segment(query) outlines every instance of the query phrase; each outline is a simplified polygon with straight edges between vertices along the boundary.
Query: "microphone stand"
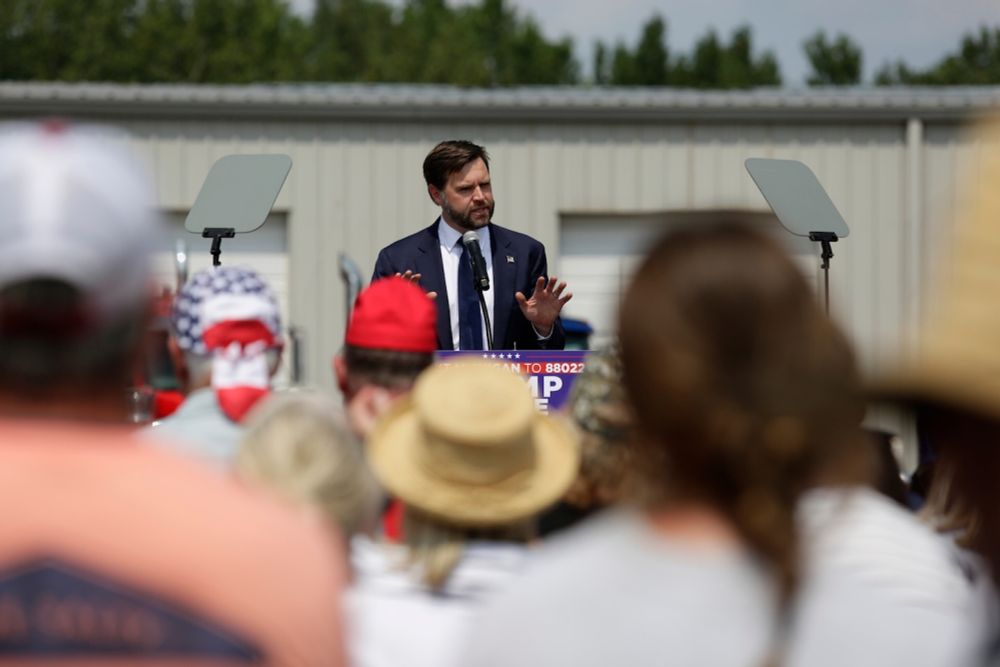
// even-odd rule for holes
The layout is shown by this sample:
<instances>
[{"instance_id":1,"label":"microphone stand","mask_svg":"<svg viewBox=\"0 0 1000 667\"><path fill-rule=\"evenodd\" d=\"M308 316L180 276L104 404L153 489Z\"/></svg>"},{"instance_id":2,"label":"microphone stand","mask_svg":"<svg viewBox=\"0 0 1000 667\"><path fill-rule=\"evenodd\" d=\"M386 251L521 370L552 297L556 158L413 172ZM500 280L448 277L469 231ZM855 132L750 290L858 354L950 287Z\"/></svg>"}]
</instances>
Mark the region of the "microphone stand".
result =
<instances>
[{"instance_id":1,"label":"microphone stand","mask_svg":"<svg viewBox=\"0 0 1000 667\"><path fill-rule=\"evenodd\" d=\"M473 231L467 231L462 237L462 242L465 247L465 254L470 264L473 281L473 285L477 292L485 327L488 350L494 350L492 328L484 294L485 290L489 289L489 282L485 261L482 255L478 238Z\"/></svg>"},{"instance_id":2,"label":"microphone stand","mask_svg":"<svg viewBox=\"0 0 1000 667\"><path fill-rule=\"evenodd\" d=\"M493 338L491 322L489 316L483 289L480 284L476 280L476 288L478 295L484 322L487 339L487 349L492 351L494 348Z\"/></svg>"}]
</instances>

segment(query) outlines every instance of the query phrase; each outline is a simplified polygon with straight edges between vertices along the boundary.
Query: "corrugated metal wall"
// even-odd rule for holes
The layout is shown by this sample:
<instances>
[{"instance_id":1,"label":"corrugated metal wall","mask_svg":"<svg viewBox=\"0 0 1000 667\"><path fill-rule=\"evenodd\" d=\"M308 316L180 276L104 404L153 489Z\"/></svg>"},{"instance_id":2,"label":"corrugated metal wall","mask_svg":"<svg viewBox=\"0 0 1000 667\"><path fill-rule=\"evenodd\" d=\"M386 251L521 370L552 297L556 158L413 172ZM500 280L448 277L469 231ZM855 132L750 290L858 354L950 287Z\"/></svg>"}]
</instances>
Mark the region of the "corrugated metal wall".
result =
<instances>
[{"instance_id":1,"label":"corrugated metal wall","mask_svg":"<svg viewBox=\"0 0 1000 667\"><path fill-rule=\"evenodd\" d=\"M548 246L552 270L558 271L560 216L570 213L632 213L732 208L767 209L742 165L747 156L796 158L811 166L852 228L850 237L836 245L831 276L833 309L857 342L868 369L879 368L896 353L915 319L918 277L923 275L929 226L945 221L954 197L959 166L975 161L975 147L964 145L955 125L927 125L920 146L908 146L906 124L881 121L845 124L642 122L628 125L609 123L433 123L424 121L322 122L201 121L203 120L121 121L153 166L163 207L182 211L190 207L209 168L216 158L229 153L286 152L295 164L276 207L287 215L291 322L304 329L306 382L332 386L329 363L342 341L345 305L336 262L337 252L349 253L367 275L381 246L432 222L436 213L425 192L420 170L423 156L440 138L465 137L484 143L492 155L497 222L536 236ZM920 187L915 208L910 188Z\"/></svg>"}]
</instances>

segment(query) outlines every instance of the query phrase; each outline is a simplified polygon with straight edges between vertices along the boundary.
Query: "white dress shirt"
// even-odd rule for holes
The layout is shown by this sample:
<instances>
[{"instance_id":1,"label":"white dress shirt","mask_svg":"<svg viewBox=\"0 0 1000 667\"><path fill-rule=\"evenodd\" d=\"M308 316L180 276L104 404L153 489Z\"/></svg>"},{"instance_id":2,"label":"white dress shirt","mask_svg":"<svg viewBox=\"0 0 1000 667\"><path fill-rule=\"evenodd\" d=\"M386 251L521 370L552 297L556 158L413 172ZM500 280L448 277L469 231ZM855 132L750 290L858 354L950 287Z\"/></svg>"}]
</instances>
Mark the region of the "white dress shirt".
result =
<instances>
[{"instance_id":1,"label":"white dress shirt","mask_svg":"<svg viewBox=\"0 0 1000 667\"><path fill-rule=\"evenodd\" d=\"M464 249L460 241L463 235L455 230L439 217L438 236L444 274L444 279L447 293L453 349L460 349L458 282L459 262ZM489 229L485 227L476 231L485 261L491 288L483 293L492 325L494 317L493 264ZM482 321L482 338L484 350L487 346L486 323ZM502 344L502 341L493 341L497 344Z\"/></svg>"}]
</instances>

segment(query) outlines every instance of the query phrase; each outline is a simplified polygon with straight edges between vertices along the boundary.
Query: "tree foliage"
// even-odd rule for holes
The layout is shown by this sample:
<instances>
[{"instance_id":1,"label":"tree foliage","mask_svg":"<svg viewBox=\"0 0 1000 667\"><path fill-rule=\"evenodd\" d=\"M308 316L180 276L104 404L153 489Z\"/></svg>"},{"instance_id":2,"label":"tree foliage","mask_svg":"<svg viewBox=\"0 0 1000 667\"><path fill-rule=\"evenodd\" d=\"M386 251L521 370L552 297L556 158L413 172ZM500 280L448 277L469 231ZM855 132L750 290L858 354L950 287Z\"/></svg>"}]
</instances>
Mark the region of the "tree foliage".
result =
<instances>
[{"instance_id":1,"label":"tree foliage","mask_svg":"<svg viewBox=\"0 0 1000 667\"><path fill-rule=\"evenodd\" d=\"M0 0L0 80L231 83L286 81L402 82L489 86L579 83L580 71L570 38L548 39L532 16L521 13L507 0L318 0L310 17L297 16L283 0ZM668 48L668 20L656 13L643 24L634 43L595 44L592 82L601 85L666 86L731 89L781 85L781 74L773 53L755 51L750 27L738 27L726 40L710 29L685 53ZM886 64L875 77L880 85L975 85L1000 83L1000 28L983 28L964 36L958 49L924 71L899 62ZM820 30L802 44L811 66L809 85L851 85L861 83L862 51L846 34L830 38Z\"/></svg>"},{"instance_id":2,"label":"tree foliage","mask_svg":"<svg viewBox=\"0 0 1000 667\"><path fill-rule=\"evenodd\" d=\"M0 5L0 78L10 80L116 81L153 82L350 81L409 81L491 86L536 83L575 83L579 77L571 39L548 40L531 17L521 17L506 0L481 0L476 4L452 7L443 0L408 0L399 8L384 0L319 0L310 20L295 16L285 0L1 0Z\"/></svg>"},{"instance_id":3,"label":"tree foliage","mask_svg":"<svg viewBox=\"0 0 1000 667\"><path fill-rule=\"evenodd\" d=\"M751 30L747 25L735 29L728 44L722 43L712 29L696 43L692 55L680 58L675 68L674 80L677 84L697 88L747 88L759 86L777 86L781 84L781 75L776 59L770 51L754 56Z\"/></svg>"},{"instance_id":4,"label":"tree foliage","mask_svg":"<svg viewBox=\"0 0 1000 667\"><path fill-rule=\"evenodd\" d=\"M745 26L735 29L728 44L720 40L715 32L711 30L698 40L690 54L672 55L667 46L667 24L661 15L654 15L644 24L637 45L632 49L620 41L611 53L603 43L597 44L595 51L595 82L617 85L664 86L679 86L699 88L748 88L758 86L781 85L780 72L775 57L769 51L759 55L754 53L751 28Z\"/></svg>"},{"instance_id":5,"label":"tree foliage","mask_svg":"<svg viewBox=\"0 0 1000 667\"><path fill-rule=\"evenodd\" d=\"M863 58L861 49L847 35L839 34L835 39L828 41L826 34L821 30L804 42L803 47L812 69L807 82L812 86L832 86L855 85L861 83Z\"/></svg>"},{"instance_id":6,"label":"tree foliage","mask_svg":"<svg viewBox=\"0 0 1000 667\"><path fill-rule=\"evenodd\" d=\"M954 53L947 55L938 63L923 71L912 69L900 61L881 67L875 78L876 85L987 85L1000 83L1000 28L988 28L984 26L977 32L969 33L963 36L959 49Z\"/></svg>"}]
</instances>

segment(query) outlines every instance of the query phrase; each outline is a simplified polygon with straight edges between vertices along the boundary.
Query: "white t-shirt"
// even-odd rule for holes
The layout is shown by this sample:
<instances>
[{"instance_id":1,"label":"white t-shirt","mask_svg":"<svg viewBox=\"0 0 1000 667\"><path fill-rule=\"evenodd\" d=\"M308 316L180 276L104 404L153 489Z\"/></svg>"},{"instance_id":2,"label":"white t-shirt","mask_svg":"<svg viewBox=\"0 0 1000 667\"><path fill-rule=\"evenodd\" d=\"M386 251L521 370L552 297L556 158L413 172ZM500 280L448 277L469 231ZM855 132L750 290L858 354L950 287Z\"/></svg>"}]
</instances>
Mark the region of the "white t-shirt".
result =
<instances>
[{"instance_id":1,"label":"white t-shirt","mask_svg":"<svg viewBox=\"0 0 1000 667\"><path fill-rule=\"evenodd\" d=\"M473 630L463 666L476 667L543 667L567 665L586 667L677 665L687 667L761 667L769 653L774 627L774 593L770 579L754 560L736 548L694 548L654 534L637 515L619 512L598 517L546 545L533 560L528 574L490 604Z\"/></svg>"},{"instance_id":2,"label":"white t-shirt","mask_svg":"<svg viewBox=\"0 0 1000 667\"><path fill-rule=\"evenodd\" d=\"M351 544L355 581L346 596L348 649L353 667L458 667L464 641L484 602L509 585L523 570L527 549L522 545L488 542L472 542L441 592L434 592L421 583L416 572L406 566L406 549L400 546L374 543L363 537L356 537Z\"/></svg>"},{"instance_id":3,"label":"white t-shirt","mask_svg":"<svg viewBox=\"0 0 1000 667\"><path fill-rule=\"evenodd\" d=\"M622 511L601 519L547 545L527 574L485 611L471 636L467 664L473 667L517 665L521 667L564 664L582 667L612 665L701 665L717 667L760 666L781 642L783 667L951 667L967 664L982 639L981 608L967 580L942 542L911 515L874 492L859 490L814 492L805 498L800 509L807 564L786 626L778 633L773 582L751 557L737 551L700 551L652 531L639 516Z\"/></svg>"},{"instance_id":4,"label":"white t-shirt","mask_svg":"<svg viewBox=\"0 0 1000 667\"><path fill-rule=\"evenodd\" d=\"M955 551L939 536L898 504L868 488L815 490L804 496L799 509L807 562L796 608L794 638L788 654L788 665L830 665L932 667L949 667L966 664L981 646L989 620L981 582L971 582Z\"/></svg>"}]
</instances>

